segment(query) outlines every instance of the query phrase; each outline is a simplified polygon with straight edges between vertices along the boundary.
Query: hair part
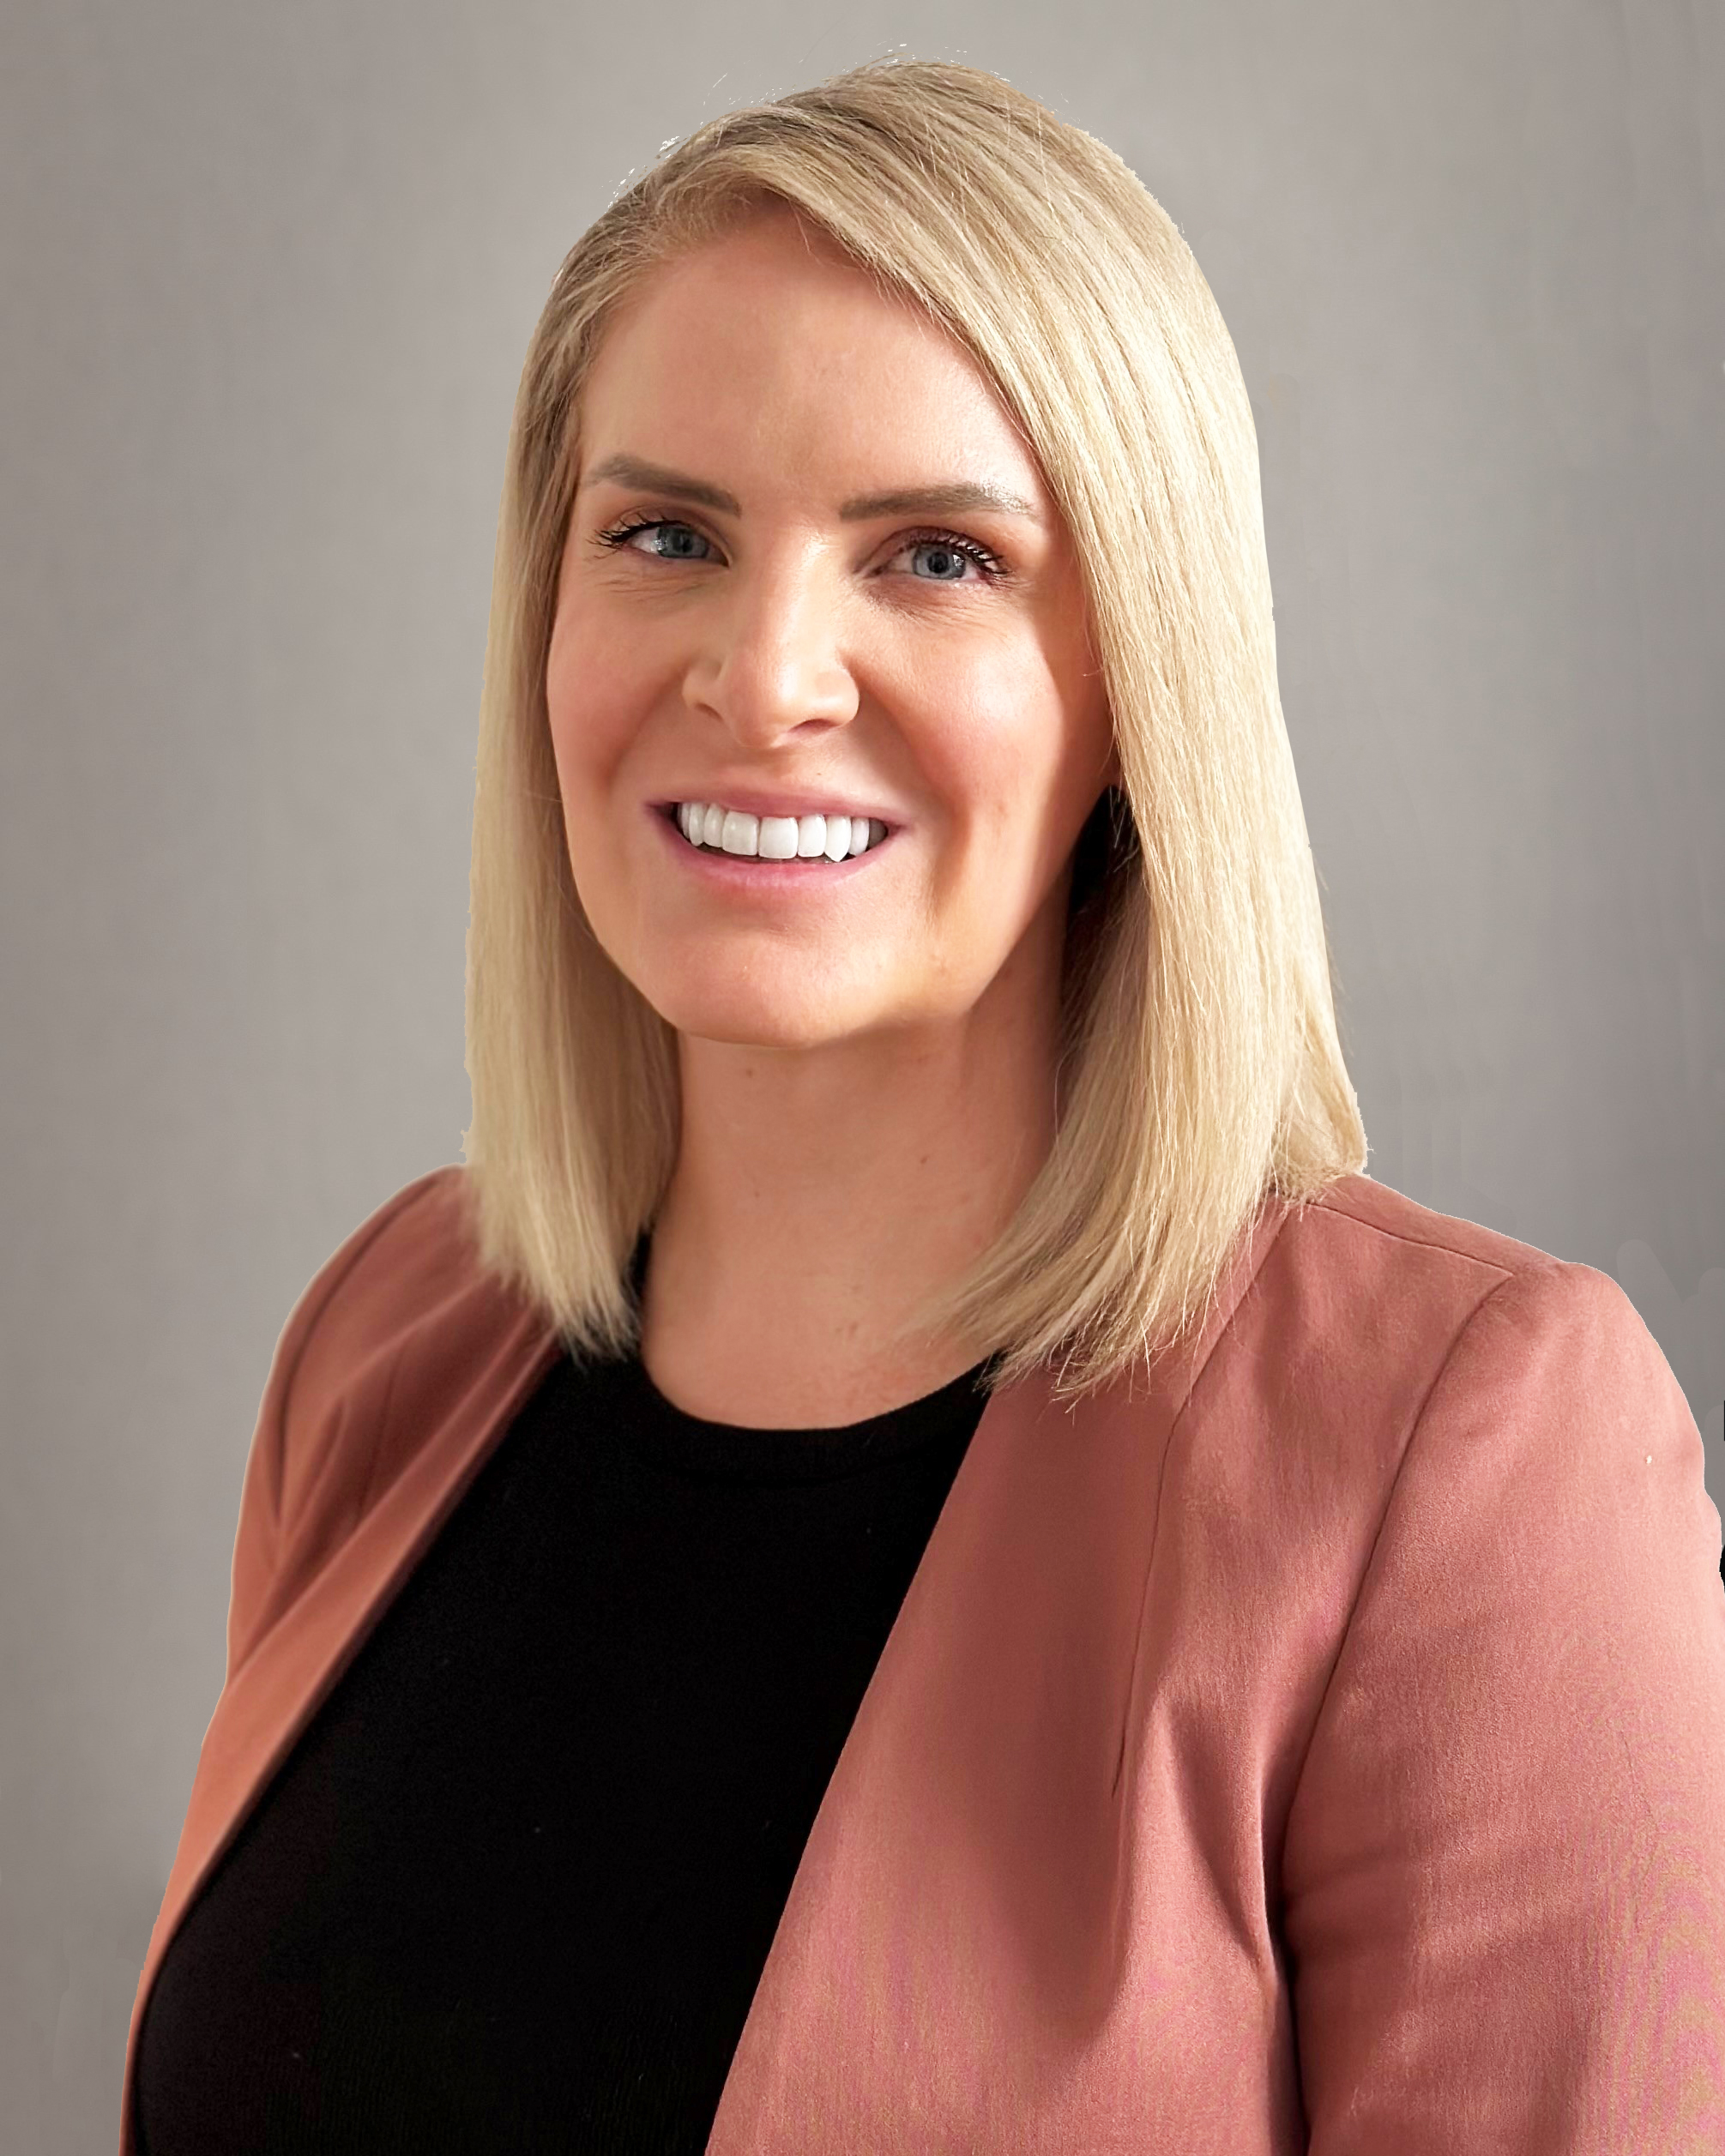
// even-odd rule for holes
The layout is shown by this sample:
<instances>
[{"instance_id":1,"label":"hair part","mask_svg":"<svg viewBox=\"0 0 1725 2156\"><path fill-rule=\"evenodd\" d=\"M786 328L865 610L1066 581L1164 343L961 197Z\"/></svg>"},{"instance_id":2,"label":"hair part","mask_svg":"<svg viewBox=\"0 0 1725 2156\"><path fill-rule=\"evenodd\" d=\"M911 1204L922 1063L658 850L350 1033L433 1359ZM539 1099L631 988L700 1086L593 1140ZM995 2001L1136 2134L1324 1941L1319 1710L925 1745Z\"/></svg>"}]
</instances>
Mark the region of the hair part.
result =
<instances>
[{"instance_id":1,"label":"hair part","mask_svg":"<svg viewBox=\"0 0 1725 2156\"><path fill-rule=\"evenodd\" d=\"M993 75L957 63L888 58L705 123L617 196L565 256L528 347L509 437L481 702L466 990L467 1064L473 1101L463 1179L483 1265L551 1316L571 1354L612 1358L639 1344L628 1261L659 1207L676 1161L680 1113L676 1034L599 946L572 883L546 702L546 663L578 466L581 390L605 333L649 274L766 210L788 208L896 296L921 309L972 355L1037 457L1081 562L1122 775L1103 795L1077 843L1062 997L1057 1129L1050 1153L1004 1230L961 1278L920 1311L904 1337L970 1340L993 1388L1053 1364L1055 1396L1069 1402L1173 1346L1202 1322L1228 1260L1269 1194L1300 1203L1366 1163L1366 1137L1339 1041L1320 900L1279 693L1255 431L1236 353L1210 292L1176 226L1117 154Z\"/></svg>"}]
</instances>

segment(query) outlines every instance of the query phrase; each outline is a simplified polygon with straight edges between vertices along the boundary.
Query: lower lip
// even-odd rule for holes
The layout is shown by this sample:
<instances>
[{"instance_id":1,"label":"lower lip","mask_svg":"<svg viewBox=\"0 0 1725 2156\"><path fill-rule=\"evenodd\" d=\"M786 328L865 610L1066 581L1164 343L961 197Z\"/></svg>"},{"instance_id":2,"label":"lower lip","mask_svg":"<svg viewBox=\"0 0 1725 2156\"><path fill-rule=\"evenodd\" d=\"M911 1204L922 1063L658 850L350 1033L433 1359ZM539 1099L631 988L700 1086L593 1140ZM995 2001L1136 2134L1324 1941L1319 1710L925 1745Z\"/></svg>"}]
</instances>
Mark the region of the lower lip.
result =
<instances>
[{"instance_id":1,"label":"lower lip","mask_svg":"<svg viewBox=\"0 0 1725 2156\"><path fill-rule=\"evenodd\" d=\"M666 844L689 871L713 888L772 896L803 890L831 889L867 868L898 834L894 831L860 854L833 861L823 856L807 859L777 861L728 854L721 850L692 845L684 835L673 816L653 807L648 810Z\"/></svg>"}]
</instances>

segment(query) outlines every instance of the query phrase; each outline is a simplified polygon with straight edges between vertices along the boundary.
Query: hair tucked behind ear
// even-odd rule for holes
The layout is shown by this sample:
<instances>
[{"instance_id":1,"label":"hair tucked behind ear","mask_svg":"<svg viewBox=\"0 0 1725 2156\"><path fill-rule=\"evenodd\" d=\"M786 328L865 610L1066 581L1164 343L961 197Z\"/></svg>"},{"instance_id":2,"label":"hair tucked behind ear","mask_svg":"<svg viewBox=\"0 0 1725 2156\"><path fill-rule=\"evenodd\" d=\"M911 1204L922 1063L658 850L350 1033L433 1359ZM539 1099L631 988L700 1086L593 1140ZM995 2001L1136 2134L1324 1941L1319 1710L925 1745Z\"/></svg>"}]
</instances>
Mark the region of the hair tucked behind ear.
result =
<instances>
[{"instance_id":1,"label":"hair tucked behind ear","mask_svg":"<svg viewBox=\"0 0 1725 2156\"><path fill-rule=\"evenodd\" d=\"M645 274L769 205L790 204L890 290L917 303L971 353L1032 445L1076 544L1113 711L1122 784L1104 794L1077 845L1065 985L1059 1130L1048 1158L1000 1238L917 1322L916 1334L957 1333L1005 1385L1048 1363L1065 1400L1103 1384L1199 1322L1236 1241L1271 1190L1300 1202L1366 1163L1366 1139L1339 1043L1318 891L1279 696L1255 431L1235 351L1199 268L1171 220L1115 154L990 73L945 63L886 59L705 123L614 199L564 259L528 347L508 447L480 716L467 989L467 1067L473 1093L465 1181L483 1261L548 1312L576 1355L624 1353L638 1338L627 1260L667 1186L679 1138L675 1036L598 946L572 886L545 701L545 662L579 455L580 391L607 324Z\"/></svg>"}]
</instances>

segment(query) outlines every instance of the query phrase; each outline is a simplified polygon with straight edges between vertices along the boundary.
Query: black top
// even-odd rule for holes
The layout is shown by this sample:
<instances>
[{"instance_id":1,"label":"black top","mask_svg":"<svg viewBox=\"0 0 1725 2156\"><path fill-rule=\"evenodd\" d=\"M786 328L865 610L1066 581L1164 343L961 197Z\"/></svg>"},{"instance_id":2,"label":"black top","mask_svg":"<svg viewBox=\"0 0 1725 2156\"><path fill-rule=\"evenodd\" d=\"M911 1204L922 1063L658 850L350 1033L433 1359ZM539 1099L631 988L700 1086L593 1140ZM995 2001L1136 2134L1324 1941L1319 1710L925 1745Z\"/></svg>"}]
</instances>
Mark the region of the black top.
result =
<instances>
[{"instance_id":1,"label":"black top","mask_svg":"<svg viewBox=\"0 0 1725 2156\"><path fill-rule=\"evenodd\" d=\"M282 1765L185 1915L162 1961L141 2029L136 2117L139 2156L471 2152L703 2152L734 2051L814 1817L885 1641L985 1405L981 1366L912 1406L837 1430L760 1431L697 1419L662 1398L637 1358L579 1367L562 1357L528 1400Z\"/></svg>"}]
</instances>

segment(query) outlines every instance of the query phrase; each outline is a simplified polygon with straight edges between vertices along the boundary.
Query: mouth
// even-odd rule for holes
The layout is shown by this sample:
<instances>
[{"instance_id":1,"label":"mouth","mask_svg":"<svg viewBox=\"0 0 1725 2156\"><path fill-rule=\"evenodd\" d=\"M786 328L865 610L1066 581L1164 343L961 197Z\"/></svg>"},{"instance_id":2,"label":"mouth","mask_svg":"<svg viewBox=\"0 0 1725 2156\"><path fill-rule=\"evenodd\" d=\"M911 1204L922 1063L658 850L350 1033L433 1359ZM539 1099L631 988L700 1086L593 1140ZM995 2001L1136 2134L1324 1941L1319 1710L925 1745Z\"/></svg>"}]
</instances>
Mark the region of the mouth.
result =
<instances>
[{"instance_id":1,"label":"mouth","mask_svg":"<svg viewBox=\"0 0 1725 2156\"><path fill-rule=\"evenodd\" d=\"M678 864L715 890L750 890L769 895L830 889L870 867L894 842L897 828L874 822L868 826L869 843L858 853L845 852L835 858L825 851L781 858L727 851L721 846L695 841L685 834L677 802L652 804L649 811L668 851Z\"/></svg>"}]
</instances>

